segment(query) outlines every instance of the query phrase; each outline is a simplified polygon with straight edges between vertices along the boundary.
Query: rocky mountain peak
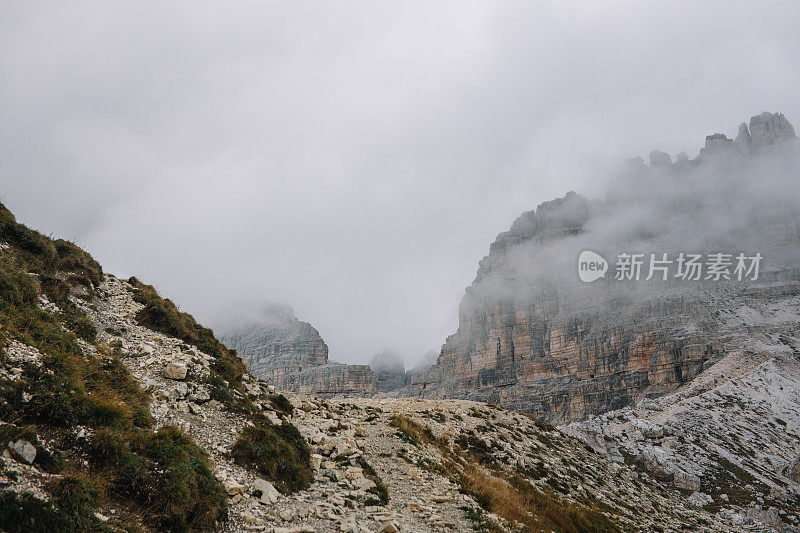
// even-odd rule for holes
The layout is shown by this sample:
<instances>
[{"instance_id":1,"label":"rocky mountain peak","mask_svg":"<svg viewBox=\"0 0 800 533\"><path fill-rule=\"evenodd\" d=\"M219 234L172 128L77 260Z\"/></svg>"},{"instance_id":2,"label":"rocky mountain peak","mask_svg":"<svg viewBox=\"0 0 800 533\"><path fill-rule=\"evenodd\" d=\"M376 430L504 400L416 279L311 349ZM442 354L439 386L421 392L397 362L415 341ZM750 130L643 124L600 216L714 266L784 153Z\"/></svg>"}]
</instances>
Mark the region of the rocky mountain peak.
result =
<instances>
[{"instance_id":1,"label":"rocky mountain peak","mask_svg":"<svg viewBox=\"0 0 800 533\"><path fill-rule=\"evenodd\" d=\"M735 140L730 139L723 133L714 133L707 136L704 145L696 159L690 161L683 151L678 156L674 166L669 155L658 150L654 150L650 155L650 167L662 169L684 168L689 164L696 164L706 161L709 157L737 155L750 155L770 146L796 139L795 131L792 125L782 113L774 113L764 112L759 115L752 116L749 123L741 122ZM642 158L633 158L628 161L641 161L640 166L644 164Z\"/></svg>"},{"instance_id":2,"label":"rocky mountain peak","mask_svg":"<svg viewBox=\"0 0 800 533\"><path fill-rule=\"evenodd\" d=\"M235 320L234 324L225 329L220 339L228 348L235 349L253 375L282 391L297 392L329 396L342 395L367 395L377 391L377 378L368 365L348 365L328 362L328 347L317 330L307 322L300 321L288 306L267 306L259 313Z\"/></svg>"},{"instance_id":3,"label":"rocky mountain peak","mask_svg":"<svg viewBox=\"0 0 800 533\"><path fill-rule=\"evenodd\" d=\"M374 355L369 364L372 371L376 374L378 381L378 390L382 392L390 392L406 385L407 379L405 365L401 356L397 351L387 348Z\"/></svg>"},{"instance_id":4,"label":"rocky mountain peak","mask_svg":"<svg viewBox=\"0 0 800 533\"><path fill-rule=\"evenodd\" d=\"M775 144L796 138L795 131L792 125L782 113L774 113L764 112L759 115L751 117L749 128L752 146L756 149L765 146Z\"/></svg>"}]
</instances>

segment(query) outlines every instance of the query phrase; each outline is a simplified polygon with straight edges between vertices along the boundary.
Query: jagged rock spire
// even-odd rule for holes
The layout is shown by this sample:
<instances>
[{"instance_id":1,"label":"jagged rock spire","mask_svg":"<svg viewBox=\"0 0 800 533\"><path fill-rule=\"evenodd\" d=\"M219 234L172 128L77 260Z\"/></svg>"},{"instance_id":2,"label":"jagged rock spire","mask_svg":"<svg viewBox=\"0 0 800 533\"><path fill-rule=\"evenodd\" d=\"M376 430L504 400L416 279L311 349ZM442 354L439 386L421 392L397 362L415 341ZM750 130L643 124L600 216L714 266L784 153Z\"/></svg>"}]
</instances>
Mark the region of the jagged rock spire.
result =
<instances>
[{"instance_id":1,"label":"jagged rock spire","mask_svg":"<svg viewBox=\"0 0 800 533\"><path fill-rule=\"evenodd\" d=\"M657 150L653 150L649 156L650 162L650 166L654 168L659 167L664 167L666 168L671 167L672 163L671 157L669 154Z\"/></svg>"},{"instance_id":2,"label":"jagged rock spire","mask_svg":"<svg viewBox=\"0 0 800 533\"><path fill-rule=\"evenodd\" d=\"M742 122L739 126L737 135L734 141L721 133L714 133L706 137L704 146L700 151L698 158L692 161L693 163L702 162L712 154L733 153L729 148L734 147L739 154L748 155L753 153L764 147L792 140L796 138L794 127L782 113L774 113L764 112L751 118L749 124ZM673 164L669 155L658 150L654 150L650 155L650 168L671 168ZM677 158L675 164L684 167L690 162L683 151ZM641 166L644 161L640 158L632 158L627 161L635 163L631 166ZM641 165L634 165L639 161Z\"/></svg>"},{"instance_id":3,"label":"jagged rock spire","mask_svg":"<svg viewBox=\"0 0 800 533\"><path fill-rule=\"evenodd\" d=\"M757 148L782 142L788 139L792 139L796 137L794 128L782 113L774 113L764 112L759 115L753 116L750 120L750 125L749 129L753 148Z\"/></svg>"},{"instance_id":4,"label":"jagged rock spire","mask_svg":"<svg viewBox=\"0 0 800 533\"><path fill-rule=\"evenodd\" d=\"M751 153L752 149L752 141L750 133L747 124L743 122L740 124L737 136L734 142L734 146L743 154L747 154Z\"/></svg>"}]
</instances>

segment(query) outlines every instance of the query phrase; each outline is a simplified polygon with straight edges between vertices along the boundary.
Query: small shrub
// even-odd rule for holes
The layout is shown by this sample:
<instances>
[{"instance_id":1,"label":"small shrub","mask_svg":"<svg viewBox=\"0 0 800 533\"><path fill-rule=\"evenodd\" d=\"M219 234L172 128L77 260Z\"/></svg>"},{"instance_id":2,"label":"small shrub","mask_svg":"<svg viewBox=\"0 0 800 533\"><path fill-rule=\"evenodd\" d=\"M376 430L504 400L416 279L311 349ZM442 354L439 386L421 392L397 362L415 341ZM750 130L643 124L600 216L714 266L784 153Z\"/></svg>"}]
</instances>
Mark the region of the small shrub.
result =
<instances>
[{"instance_id":1,"label":"small shrub","mask_svg":"<svg viewBox=\"0 0 800 533\"><path fill-rule=\"evenodd\" d=\"M104 362L92 357L86 358L74 356L48 356L42 368L29 364L23 366L23 379L0 389L0 412L0 416L7 419L12 415L23 423L43 423L65 427L79 424L104 427L109 426L124 428L149 426L151 422L149 411L149 397L138 385L122 363L116 360ZM27 402L24 395L29 395Z\"/></svg>"},{"instance_id":2,"label":"small shrub","mask_svg":"<svg viewBox=\"0 0 800 533\"><path fill-rule=\"evenodd\" d=\"M9 491L0 493L0 531L8 533L52 533L57 532L71 533L79 530L56 508L52 502L45 502L37 499L28 493L18 494Z\"/></svg>"},{"instance_id":3,"label":"small shrub","mask_svg":"<svg viewBox=\"0 0 800 533\"><path fill-rule=\"evenodd\" d=\"M430 444L435 443L436 439L430 429L419 424L409 417L405 415L394 415L390 421L390 425L398 429L401 434L411 443L417 446L421 444Z\"/></svg>"},{"instance_id":4,"label":"small shrub","mask_svg":"<svg viewBox=\"0 0 800 533\"><path fill-rule=\"evenodd\" d=\"M136 430L126 433L121 433L108 429L97 431L88 450L94 463L110 481L110 490L117 496L131 499L140 506L146 522L156 527L182 531L192 528L209 528L218 520L224 518L226 512L227 496L222 486L211 471L206 453L178 428L171 426L165 426L154 432L147 430Z\"/></svg>"},{"instance_id":5,"label":"small shrub","mask_svg":"<svg viewBox=\"0 0 800 533\"><path fill-rule=\"evenodd\" d=\"M68 476L61 479L52 492L54 502L58 510L72 523L76 530L81 531L89 530L97 521L94 512L102 492L101 484L98 480L90 478L83 478Z\"/></svg>"},{"instance_id":6,"label":"small shrub","mask_svg":"<svg viewBox=\"0 0 800 533\"><path fill-rule=\"evenodd\" d=\"M96 342L97 332L93 322L85 315L78 313L70 313L65 316L64 325L76 334L80 338L87 342L92 343Z\"/></svg>"},{"instance_id":7,"label":"small shrub","mask_svg":"<svg viewBox=\"0 0 800 533\"><path fill-rule=\"evenodd\" d=\"M465 451L471 453L477 459L480 464L489 465L496 463L496 460L489 446L481 439L473 435L460 435L455 443Z\"/></svg>"},{"instance_id":8,"label":"small shrub","mask_svg":"<svg viewBox=\"0 0 800 533\"><path fill-rule=\"evenodd\" d=\"M295 427L289 424L275 425L262 424L244 428L231 450L236 463L253 470L275 483L276 487L284 492L292 492L307 488L313 480L313 473L310 461L310 451L303 437Z\"/></svg>"},{"instance_id":9,"label":"small shrub","mask_svg":"<svg viewBox=\"0 0 800 533\"><path fill-rule=\"evenodd\" d=\"M141 325L180 339L208 354L217 357L230 353L225 346L215 338L212 330L198 324L190 314L180 311L171 300L161 298L153 286L144 284L133 276L128 280L132 287L134 300L144 305L143 309L137 313L136 318Z\"/></svg>"},{"instance_id":10,"label":"small shrub","mask_svg":"<svg viewBox=\"0 0 800 533\"><path fill-rule=\"evenodd\" d=\"M246 367L243 361L236 356L227 353L223 353L214 360L211 365L211 369L227 381L229 385L236 389L241 389L242 378L246 372Z\"/></svg>"},{"instance_id":11,"label":"small shrub","mask_svg":"<svg viewBox=\"0 0 800 533\"><path fill-rule=\"evenodd\" d=\"M274 394L269 397L270 402L274 409L283 413L289 416L293 415L294 408L291 402L284 395L280 394Z\"/></svg>"},{"instance_id":12,"label":"small shrub","mask_svg":"<svg viewBox=\"0 0 800 533\"><path fill-rule=\"evenodd\" d=\"M18 494L9 491L0 494L0 531L11 533L75 533L98 529L99 523L94 514L98 499L102 492L102 484L96 479L68 476L61 479L53 488L51 501L45 502L37 499L28 493Z\"/></svg>"},{"instance_id":13,"label":"small shrub","mask_svg":"<svg viewBox=\"0 0 800 533\"><path fill-rule=\"evenodd\" d=\"M375 505L386 506L389 501L389 493L387 488L380 477L371 465L360 455L357 459L358 464L362 469L366 477L375 483L375 487L368 489L368 491L376 496L376 498L368 498L365 502L366 506Z\"/></svg>"}]
</instances>

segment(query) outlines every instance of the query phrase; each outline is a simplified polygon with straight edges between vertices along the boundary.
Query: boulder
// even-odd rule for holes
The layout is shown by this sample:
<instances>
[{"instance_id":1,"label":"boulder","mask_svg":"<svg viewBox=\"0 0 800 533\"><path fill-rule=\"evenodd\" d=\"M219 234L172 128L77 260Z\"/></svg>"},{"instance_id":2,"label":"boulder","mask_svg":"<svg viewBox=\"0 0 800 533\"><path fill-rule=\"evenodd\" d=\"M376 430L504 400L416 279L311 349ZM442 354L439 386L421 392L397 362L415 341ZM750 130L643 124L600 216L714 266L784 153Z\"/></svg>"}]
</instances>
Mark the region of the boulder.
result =
<instances>
[{"instance_id":1,"label":"boulder","mask_svg":"<svg viewBox=\"0 0 800 533\"><path fill-rule=\"evenodd\" d=\"M36 458L37 452L35 446L26 440L21 439L12 444L8 443L13 456L17 459L28 464L32 464Z\"/></svg>"},{"instance_id":2,"label":"boulder","mask_svg":"<svg viewBox=\"0 0 800 533\"><path fill-rule=\"evenodd\" d=\"M260 493L259 500L262 504L273 504L278 501L280 494L273 484L268 481L259 478L254 481L253 486L253 490Z\"/></svg>"},{"instance_id":3,"label":"boulder","mask_svg":"<svg viewBox=\"0 0 800 533\"><path fill-rule=\"evenodd\" d=\"M640 468L651 475L655 479L659 481L672 481L674 477L674 469L668 464L666 456L663 449L658 447L652 447L644 450L636 457L636 463Z\"/></svg>"},{"instance_id":4,"label":"boulder","mask_svg":"<svg viewBox=\"0 0 800 533\"><path fill-rule=\"evenodd\" d=\"M399 533L399 529L395 523L391 521L385 521L378 530L378 533Z\"/></svg>"},{"instance_id":5,"label":"boulder","mask_svg":"<svg viewBox=\"0 0 800 533\"><path fill-rule=\"evenodd\" d=\"M240 483L234 479L227 479L222 482L226 491L229 496L234 496L240 494L245 491L245 486Z\"/></svg>"},{"instance_id":6,"label":"boulder","mask_svg":"<svg viewBox=\"0 0 800 533\"><path fill-rule=\"evenodd\" d=\"M143 344L145 345L141 345L135 355L136 355L140 357L148 357L152 356L154 352L154 348L147 344Z\"/></svg>"},{"instance_id":7,"label":"boulder","mask_svg":"<svg viewBox=\"0 0 800 533\"><path fill-rule=\"evenodd\" d=\"M704 507L709 504L713 503L713 499L710 495L700 492L695 492L687 498L687 503L693 507L700 508Z\"/></svg>"},{"instance_id":8,"label":"boulder","mask_svg":"<svg viewBox=\"0 0 800 533\"><path fill-rule=\"evenodd\" d=\"M681 489L686 489L695 491L700 489L701 485L701 481L699 477L682 471L676 471L674 474L673 482L675 486Z\"/></svg>"},{"instance_id":9,"label":"boulder","mask_svg":"<svg viewBox=\"0 0 800 533\"><path fill-rule=\"evenodd\" d=\"M170 362L164 370L162 375L166 378L176 380L184 380L187 375L187 367L185 363L175 362Z\"/></svg>"}]
</instances>

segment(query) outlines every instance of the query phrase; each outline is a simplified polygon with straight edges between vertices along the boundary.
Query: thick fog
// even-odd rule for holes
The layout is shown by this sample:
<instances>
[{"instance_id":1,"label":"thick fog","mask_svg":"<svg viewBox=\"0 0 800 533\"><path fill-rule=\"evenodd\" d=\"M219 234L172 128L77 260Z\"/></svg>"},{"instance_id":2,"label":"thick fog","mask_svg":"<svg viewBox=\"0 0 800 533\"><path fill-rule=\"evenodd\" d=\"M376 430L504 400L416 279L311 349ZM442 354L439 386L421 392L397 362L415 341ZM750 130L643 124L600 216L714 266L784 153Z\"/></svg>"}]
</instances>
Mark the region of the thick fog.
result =
<instances>
[{"instance_id":1,"label":"thick fog","mask_svg":"<svg viewBox=\"0 0 800 533\"><path fill-rule=\"evenodd\" d=\"M800 232L800 142L794 136L780 139L751 153L732 144L712 151L696 160L647 166L641 161L629 161L610 174L603 198L593 200L571 193L521 216L495 246L497 251L483 261L481 271L462 305L461 313L483 312L500 301L517 301L520 306L553 305L552 312L565 317L594 314L598 324L618 321L621 313L636 314L638 305L653 305L669 299L706 300L738 285L756 284L797 269ZM579 257L588 249L608 262L606 274L582 280L578 272ZM622 254L639 256L639 269L621 269ZM681 257L697 256L697 270L679 266ZM718 275L709 267L717 253L726 255L719 262ZM737 273L738 255L743 254L743 270ZM546 297L552 290L559 294L557 302Z\"/></svg>"},{"instance_id":2,"label":"thick fog","mask_svg":"<svg viewBox=\"0 0 800 533\"><path fill-rule=\"evenodd\" d=\"M800 121L799 3L750 4L723 2L387 2L124 3L74 2L3 3L0 15L0 198L22 221L46 233L72 239L91 251L107 271L123 276L137 275L210 325L223 324L238 304L284 303L319 330L336 361L365 362L388 345L399 351L409 368L456 329L459 303L490 243L523 212L573 189L591 198L636 194L638 189L618 187L620 161L658 149L696 155L707 133L722 132L734 137L739 123L762 111L781 111L797 126ZM775 196L785 185L784 174L775 171L751 189L757 195ZM724 217L701 220L710 230L741 223L733 210ZM638 222L660 224L645 211L625 211ZM679 187L665 177L658 187ZM573 249L562 253L574 265ZM630 226L617 219L612 228Z\"/></svg>"}]
</instances>

